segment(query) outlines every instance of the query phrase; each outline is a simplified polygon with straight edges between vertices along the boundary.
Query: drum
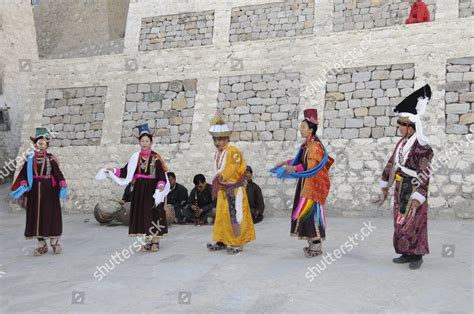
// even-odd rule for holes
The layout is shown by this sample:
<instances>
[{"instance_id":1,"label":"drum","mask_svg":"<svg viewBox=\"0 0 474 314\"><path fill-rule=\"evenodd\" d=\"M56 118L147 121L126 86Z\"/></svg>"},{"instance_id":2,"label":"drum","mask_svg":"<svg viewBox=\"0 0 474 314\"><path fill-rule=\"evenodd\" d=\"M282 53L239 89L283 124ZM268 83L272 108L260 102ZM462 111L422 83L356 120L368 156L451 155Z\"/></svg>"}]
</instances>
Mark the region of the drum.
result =
<instances>
[{"instance_id":1,"label":"drum","mask_svg":"<svg viewBox=\"0 0 474 314\"><path fill-rule=\"evenodd\" d=\"M118 210L115 214L115 218L121 222L125 225L129 226L130 212L130 208L131 204L132 203L128 202L124 204L123 204L120 210Z\"/></svg>"},{"instance_id":2,"label":"drum","mask_svg":"<svg viewBox=\"0 0 474 314\"><path fill-rule=\"evenodd\" d=\"M172 223L174 223L175 217L175 213L173 205L167 204L164 208L166 215L167 226L171 226Z\"/></svg>"},{"instance_id":3,"label":"drum","mask_svg":"<svg viewBox=\"0 0 474 314\"><path fill-rule=\"evenodd\" d=\"M116 208L110 208L106 209L103 203L97 203L94 208L94 216L97 221L102 224L110 223L113 219L114 219L115 215Z\"/></svg>"}]
</instances>

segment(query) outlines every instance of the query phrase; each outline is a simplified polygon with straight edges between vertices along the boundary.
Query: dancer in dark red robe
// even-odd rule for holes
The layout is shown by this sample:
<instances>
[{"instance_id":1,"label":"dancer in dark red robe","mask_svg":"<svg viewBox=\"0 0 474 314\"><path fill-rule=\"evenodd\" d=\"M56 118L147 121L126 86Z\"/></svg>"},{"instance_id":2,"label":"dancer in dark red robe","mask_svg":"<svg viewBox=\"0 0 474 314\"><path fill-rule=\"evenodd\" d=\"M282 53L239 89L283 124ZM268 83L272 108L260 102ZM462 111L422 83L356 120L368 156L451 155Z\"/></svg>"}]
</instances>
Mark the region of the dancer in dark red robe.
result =
<instances>
[{"instance_id":1,"label":"dancer in dark red robe","mask_svg":"<svg viewBox=\"0 0 474 314\"><path fill-rule=\"evenodd\" d=\"M60 169L58 160L51 154L46 151L49 144L49 133L47 129L43 128L36 128L36 137L31 137L37 150L33 153L29 154L27 160L23 165L12 187L12 191L11 196L16 199L22 198L26 198L26 218L25 235L26 239L37 238L39 247L35 249L34 255L39 256L49 252L45 239L50 239L50 243L53 253L58 254L62 251L59 242L62 231L62 220L60 199L60 195L65 198L67 191L67 185L63 175Z\"/></svg>"},{"instance_id":2,"label":"dancer in dark red robe","mask_svg":"<svg viewBox=\"0 0 474 314\"><path fill-rule=\"evenodd\" d=\"M393 244L396 253L401 254L398 258L393 259L393 263L410 263L410 269L418 269L423 261L422 256L429 253L427 226L428 214L428 189L431 172L430 163L433 157L433 151L426 136L424 136L421 120L421 116L424 112L428 101L431 97L431 90L429 85L425 85L402 101L394 110L400 114L398 121L400 132L403 136L397 145L383 172L381 184L382 192L379 202L380 206L389 195L389 189L394 183L394 229Z\"/></svg>"},{"instance_id":3,"label":"dancer in dark red robe","mask_svg":"<svg viewBox=\"0 0 474 314\"><path fill-rule=\"evenodd\" d=\"M144 236L146 242L141 251L148 251L157 252L159 249L159 239L168 233L167 227L166 214L164 210L164 205L166 201L166 196L171 188L166 173L168 169L166 165L158 153L154 152L151 148L153 138L147 124L139 125L139 138L141 150L133 154L130 158L128 163L122 168L102 169L96 177L100 180L108 176L115 182L120 185L127 185L131 182L131 202L129 228L129 236Z\"/></svg>"}]
</instances>

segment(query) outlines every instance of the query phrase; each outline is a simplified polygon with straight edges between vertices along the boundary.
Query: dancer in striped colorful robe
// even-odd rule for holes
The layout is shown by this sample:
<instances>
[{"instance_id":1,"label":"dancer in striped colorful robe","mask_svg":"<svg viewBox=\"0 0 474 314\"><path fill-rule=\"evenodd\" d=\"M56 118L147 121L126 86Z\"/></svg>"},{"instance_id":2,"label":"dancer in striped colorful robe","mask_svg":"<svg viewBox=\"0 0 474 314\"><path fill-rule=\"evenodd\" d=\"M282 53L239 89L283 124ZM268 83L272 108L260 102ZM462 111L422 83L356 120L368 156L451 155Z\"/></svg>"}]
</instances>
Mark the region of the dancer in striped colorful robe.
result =
<instances>
[{"instance_id":1,"label":"dancer in striped colorful robe","mask_svg":"<svg viewBox=\"0 0 474 314\"><path fill-rule=\"evenodd\" d=\"M295 158L277 164L271 171L283 179L298 179L291 219L291 235L303 240L307 240L308 244L303 250L306 257L314 257L322 254L322 245L321 241L325 239L326 235L326 225L324 209L324 205L330 189L329 169L335 160L329 157L326 150L316 134L318 125L317 113L317 109L308 109L304 111L304 119L300 126L300 133L306 140L301 146Z\"/></svg>"}]
</instances>

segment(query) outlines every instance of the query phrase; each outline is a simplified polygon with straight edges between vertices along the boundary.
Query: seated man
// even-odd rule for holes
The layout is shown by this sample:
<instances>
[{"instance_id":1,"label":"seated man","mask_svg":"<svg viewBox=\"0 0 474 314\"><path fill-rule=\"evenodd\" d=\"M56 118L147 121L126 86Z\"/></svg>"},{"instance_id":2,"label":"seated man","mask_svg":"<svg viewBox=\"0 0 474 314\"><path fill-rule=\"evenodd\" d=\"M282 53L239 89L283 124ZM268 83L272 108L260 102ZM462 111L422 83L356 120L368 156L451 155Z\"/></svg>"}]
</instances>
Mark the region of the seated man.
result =
<instances>
[{"instance_id":1,"label":"seated man","mask_svg":"<svg viewBox=\"0 0 474 314\"><path fill-rule=\"evenodd\" d=\"M430 20L430 14L428 9L426 5L423 1L424 0L414 0L410 10L410 14L408 19L407 19L405 23L408 24L418 23L429 22Z\"/></svg>"},{"instance_id":2,"label":"seated man","mask_svg":"<svg viewBox=\"0 0 474 314\"><path fill-rule=\"evenodd\" d=\"M254 224L263 220L263 214L265 206L263 196L260 188L257 184L253 182L252 177L253 179L253 171L251 167L247 166L246 172L244 173L244 177L247 183L246 188L248 199L249 204Z\"/></svg>"},{"instance_id":3,"label":"seated man","mask_svg":"<svg viewBox=\"0 0 474 314\"><path fill-rule=\"evenodd\" d=\"M195 185L190 194L188 201L188 205L183 212L185 218L185 222L194 222L198 225L200 224L213 223L215 215L215 210L216 204L212 197L212 189L211 185L206 182L206 178L202 174L198 174L194 177L193 182Z\"/></svg>"},{"instance_id":4,"label":"seated man","mask_svg":"<svg viewBox=\"0 0 474 314\"><path fill-rule=\"evenodd\" d=\"M188 192L186 188L182 185L177 183L175 174L172 172L168 172L168 176L170 183L170 191L167 197L167 206L173 206L175 214L175 223L182 223L183 218L184 218L183 214L183 210L187 203L188 197Z\"/></svg>"}]
</instances>

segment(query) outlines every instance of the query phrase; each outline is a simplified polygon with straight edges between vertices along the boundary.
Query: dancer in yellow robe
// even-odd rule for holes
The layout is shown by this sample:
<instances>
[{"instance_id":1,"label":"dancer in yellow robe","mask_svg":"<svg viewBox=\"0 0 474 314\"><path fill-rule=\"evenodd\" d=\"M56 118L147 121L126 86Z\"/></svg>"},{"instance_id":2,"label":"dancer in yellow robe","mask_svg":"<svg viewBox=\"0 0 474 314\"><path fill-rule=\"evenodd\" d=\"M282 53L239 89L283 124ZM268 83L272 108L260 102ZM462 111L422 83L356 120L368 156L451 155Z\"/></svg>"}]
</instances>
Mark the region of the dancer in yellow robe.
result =
<instances>
[{"instance_id":1,"label":"dancer in yellow robe","mask_svg":"<svg viewBox=\"0 0 474 314\"><path fill-rule=\"evenodd\" d=\"M232 131L225 123L222 115L217 115L211 122L211 127L209 131L213 138L217 151L214 158L216 173L212 183L213 197L217 199L216 212L216 216L213 233L213 239L216 243L207 243L208 249L213 251L226 249L228 254L236 254L241 252L244 244L256 239L253 222L244 184L244 175L247 166L241 152L233 144L229 143L229 138Z\"/></svg>"}]
</instances>

